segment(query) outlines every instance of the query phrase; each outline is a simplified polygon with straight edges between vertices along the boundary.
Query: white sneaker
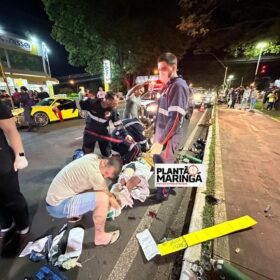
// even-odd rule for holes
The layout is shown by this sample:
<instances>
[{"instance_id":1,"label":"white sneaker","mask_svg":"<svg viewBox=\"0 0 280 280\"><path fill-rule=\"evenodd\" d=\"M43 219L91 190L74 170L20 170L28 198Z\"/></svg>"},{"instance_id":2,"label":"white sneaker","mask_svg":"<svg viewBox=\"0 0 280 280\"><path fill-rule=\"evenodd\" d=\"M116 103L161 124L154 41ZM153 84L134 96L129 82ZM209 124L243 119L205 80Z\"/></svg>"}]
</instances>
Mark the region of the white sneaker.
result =
<instances>
[{"instance_id":1,"label":"white sneaker","mask_svg":"<svg viewBox=\"0 0 280 280\"><path fill-rule=\"evenodd\" d=\"M10 227L6 228L0 230L1 233L5 233L12 229L13 228L15 224L13 222Z\"/></svg>"},{"instance_id":2,"label":"white sneaker","mask_svg":"<svg viewBox=\"0 0 280 280\"><path fill-rule=\"evenodd\" d=\"M18 230L17 233L21 235L27 234L28 233L30 229L29 226L27 227L26 228L22 230Z\"/></svg>"}]
</instances>

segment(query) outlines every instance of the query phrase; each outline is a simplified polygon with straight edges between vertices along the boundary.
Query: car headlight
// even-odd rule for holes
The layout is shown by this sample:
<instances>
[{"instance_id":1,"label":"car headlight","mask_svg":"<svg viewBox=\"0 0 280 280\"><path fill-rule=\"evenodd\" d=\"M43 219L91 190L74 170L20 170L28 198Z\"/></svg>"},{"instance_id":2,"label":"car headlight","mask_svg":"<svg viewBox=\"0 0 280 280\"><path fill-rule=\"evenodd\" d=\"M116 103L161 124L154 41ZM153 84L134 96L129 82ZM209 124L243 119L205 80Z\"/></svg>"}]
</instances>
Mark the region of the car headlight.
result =
<instances>
[{"instance_id":1,"label":"car headlight","mask_svg":"<svg viewBox=\"0 0 280 280\"><path fill-rule=\"evenodd\" d=\"M154 114L157 110L157 105L153 104L155 105L151 105L147 107L147 112L154 112Z\"/></svg>"}]
</instances>

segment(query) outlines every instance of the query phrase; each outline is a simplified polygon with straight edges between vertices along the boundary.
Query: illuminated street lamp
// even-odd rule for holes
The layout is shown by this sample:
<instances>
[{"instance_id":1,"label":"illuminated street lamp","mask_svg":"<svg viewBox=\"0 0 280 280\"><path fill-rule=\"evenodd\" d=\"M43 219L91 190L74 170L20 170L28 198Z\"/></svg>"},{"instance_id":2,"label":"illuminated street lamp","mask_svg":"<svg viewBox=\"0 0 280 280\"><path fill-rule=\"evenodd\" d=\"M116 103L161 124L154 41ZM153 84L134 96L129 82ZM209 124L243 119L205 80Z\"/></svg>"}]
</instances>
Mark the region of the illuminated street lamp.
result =
<instances>
[{"instance_id":1,"label":"illuminated street lamp","mask_svg":"<svg viewBox=\"0 0 280 280\"><path fill-rule=\"evenodd\" d=\"M258 70L261 58L262 53L264 49L268 46L268 43L266 42L260 42L256 45L256 49L260 50L259 51L259 55L257 64L255 73L254 82L256 81Z\"/></svg>"},{"instance_id":2,"label":"illuminated street lamp","mask_svg":"<svg viewBox=\"0 0 280 280\"><path fill-rule=\"evenodd\" d=\"M227 81L228 82L228 86L226 87L230 88L231 84L232 79L233 81L234 75L229 75Z\"/></svg>"},{"instance_id":3,"label":"illuminated street lamp","mask_svg":"<svg viewBox=\"0 0 280 280\"><path fill-rule=\"evenodd\" d=\"M75 81L73 80L69 80L69 83L72 85L76 84L75 83Z\"/></svg>"},{"instance_id":4,"label":"illuminated street lamp","mask_svg":"<svg viewBox=\"0 0 280 280\"><path fill-rule=\"evenodd\" d=\"M158 69L155 68L153 71L154 76L155 75L158 75Z\"/></svg>"}]
</instances>

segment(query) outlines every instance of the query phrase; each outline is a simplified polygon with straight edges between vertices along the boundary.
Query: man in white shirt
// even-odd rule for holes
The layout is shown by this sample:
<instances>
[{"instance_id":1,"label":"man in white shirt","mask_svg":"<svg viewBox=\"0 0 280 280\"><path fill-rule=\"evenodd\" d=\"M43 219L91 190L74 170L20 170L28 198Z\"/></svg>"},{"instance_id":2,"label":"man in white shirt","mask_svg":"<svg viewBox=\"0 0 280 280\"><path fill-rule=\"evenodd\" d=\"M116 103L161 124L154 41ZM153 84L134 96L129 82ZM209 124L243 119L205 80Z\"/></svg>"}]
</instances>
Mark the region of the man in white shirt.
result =
<instances>
[{"instance_id":1,"label":"man in white shirt","mask_svg":"<svg viewBox=\"0 0 280 280\"><path fill-rule=\"evenodd\" d=\"M145 88L144 89L144 84L140 84L133 87L133 88L129 90L126 96L126 101L124 113L124 117L125 119L132 118L138 118L138 110L141 103L141 96L144 92Z\"/></svg>"},{"instance_id":2,"label":"man in white shirt","mask_svg":"<svg viewBox=\"0 0 280 280\"><path fill-rule=\"evenodd\" d=\"M81 216L88 212L93 211L93 220L95 227L95 245L107 245L112 244L119 238L120 232L119 230L108 233L105 232L105 226L106 218L108 213L109 207L119 209L120 205L113 195L109 192L105 178L106 179L112 179L118 175L121 168L120 162L115 159L100 159L96 154L88 154L81 158L71 162L60 171L53 180L49 188L46 199L48 213L52 216L58 218L71 218Z\"/></svg>"}]
</instances>

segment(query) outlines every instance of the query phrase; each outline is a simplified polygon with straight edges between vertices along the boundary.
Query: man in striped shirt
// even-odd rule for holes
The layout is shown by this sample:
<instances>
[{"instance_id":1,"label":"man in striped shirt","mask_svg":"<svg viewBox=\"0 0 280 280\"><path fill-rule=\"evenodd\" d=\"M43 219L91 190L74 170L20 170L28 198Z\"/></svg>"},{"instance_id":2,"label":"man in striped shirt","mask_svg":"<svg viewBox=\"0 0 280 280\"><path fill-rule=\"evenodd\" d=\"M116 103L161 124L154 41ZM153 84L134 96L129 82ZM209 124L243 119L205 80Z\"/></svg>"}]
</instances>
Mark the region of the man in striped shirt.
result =
<instances>
[{"instance_id":1,"label":"man in striped shirt","mask_svg":"<svg viewBox=\"0 0 280 280\"><path fill-rule=\"evenodd\" d=\"M163 53L158 59L158 66L159 78L164 85L163 91L159 100L158 110L156 118L155 127L154 143L151 148L151 153L154 154L154 163L174 163L176 160L176 152L178 149L183 138L183 129L182 127L188 106L189 94L189 88L185 80L181 77L177 75L177 57L171 53ZM158 202L168 198L170 191L174 193L176 192L170 188L158 188L156 198Z\"/></svg>"}]
</instances>

